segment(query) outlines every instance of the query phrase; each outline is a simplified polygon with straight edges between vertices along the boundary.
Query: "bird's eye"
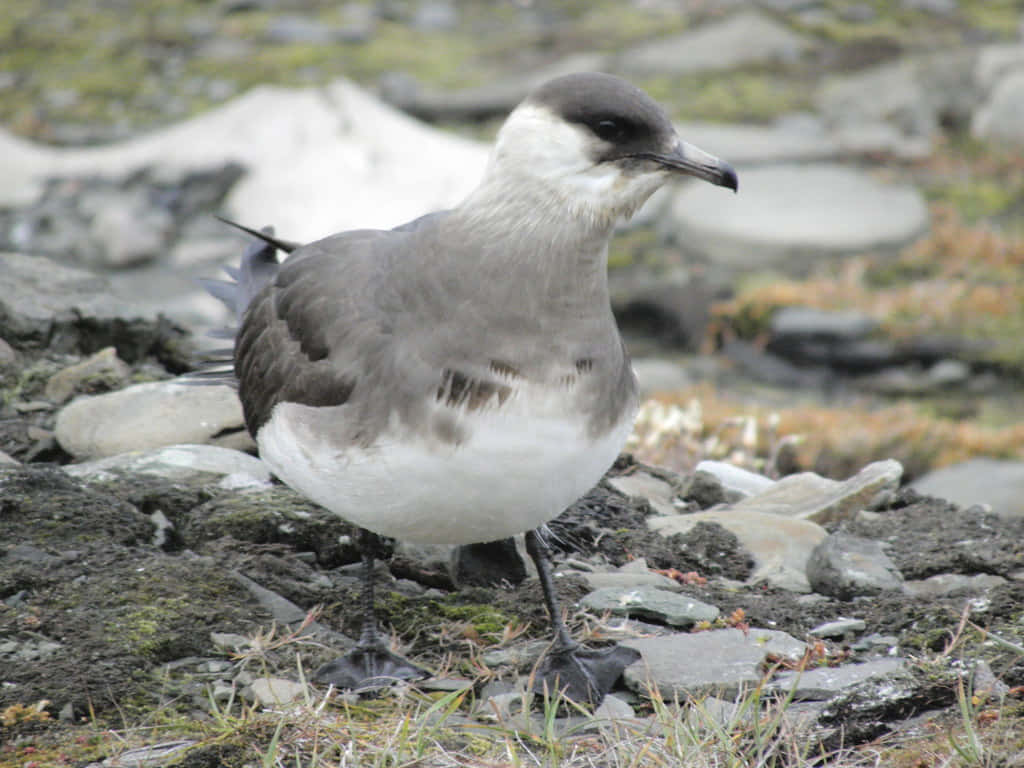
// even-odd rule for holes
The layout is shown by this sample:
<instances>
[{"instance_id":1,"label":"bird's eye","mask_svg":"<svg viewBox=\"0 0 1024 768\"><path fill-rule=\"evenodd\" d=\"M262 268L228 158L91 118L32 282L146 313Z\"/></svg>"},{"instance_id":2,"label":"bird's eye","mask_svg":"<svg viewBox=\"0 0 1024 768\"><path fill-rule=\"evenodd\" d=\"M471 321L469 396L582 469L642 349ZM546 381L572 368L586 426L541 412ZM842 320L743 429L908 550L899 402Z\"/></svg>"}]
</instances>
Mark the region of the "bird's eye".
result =
<instances>
[{"instance_id":1,"label":"bird's eye","mask_svg":"<svg viewBox=\"0 0 1024 768\"><path fill-rule=\"evenodd\" d=\"M614 143L622 140L626 134L626 127L619 121L608 119L597 122L592 128L595 134L603 140Z\"/></svg>"}]
</instances>

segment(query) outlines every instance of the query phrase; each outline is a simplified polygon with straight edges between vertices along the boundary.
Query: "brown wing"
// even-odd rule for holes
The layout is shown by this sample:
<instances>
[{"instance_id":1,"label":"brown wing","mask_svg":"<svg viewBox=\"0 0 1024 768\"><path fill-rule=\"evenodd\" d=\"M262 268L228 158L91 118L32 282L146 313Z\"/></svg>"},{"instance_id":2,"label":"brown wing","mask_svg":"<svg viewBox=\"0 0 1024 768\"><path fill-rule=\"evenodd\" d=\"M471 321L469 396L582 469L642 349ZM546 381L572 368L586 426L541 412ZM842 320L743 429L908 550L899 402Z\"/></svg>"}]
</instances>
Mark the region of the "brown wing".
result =
<instances>
[{"instance_id":1,"label":"brown wing","mask_svg":"<svg viewBox=\"0 0 1024 768\"><path fill-rule=\"evenodd\" d=\"M253 435L265 424L277 402L292 402L312 406L335 406L348 402L360 377L359 350L387 331L372 321L372 313L360 310L359 303L368 301L365 255L369 243L389 233L370 231L349 232L304 247L283 264L274 282L257 295L248 307L235 341L234 364L247 426Z\"/></svg>"}]
</instances>

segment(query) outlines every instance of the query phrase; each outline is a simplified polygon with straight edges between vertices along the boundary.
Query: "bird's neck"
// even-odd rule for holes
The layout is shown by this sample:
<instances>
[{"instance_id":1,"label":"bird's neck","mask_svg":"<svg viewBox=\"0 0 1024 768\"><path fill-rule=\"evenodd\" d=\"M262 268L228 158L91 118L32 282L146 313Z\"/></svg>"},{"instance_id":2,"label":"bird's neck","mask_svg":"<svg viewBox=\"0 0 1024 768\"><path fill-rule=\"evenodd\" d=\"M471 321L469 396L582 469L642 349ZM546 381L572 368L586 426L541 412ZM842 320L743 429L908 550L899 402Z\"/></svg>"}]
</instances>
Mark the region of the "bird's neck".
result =
<instances>
[{"instance_id":1,"label":"bird's neck","mask_svg":"<svg viewBox=\"0 0 1024 768\"><path fill-rule=\"evenodd\" d=\"M617 219L615 215L602 215L587 207L575 204L549 186L522 179L511 179L504 175L497 179L488 174L481 184L453 213L452 222L467 242L478 243L477 251L482 267L502 272L511 280L520 279L538 281L551 292L561 292L563 299L573 294L591 299L607 297L607 247Z\"/></svg>"}]
</instances>

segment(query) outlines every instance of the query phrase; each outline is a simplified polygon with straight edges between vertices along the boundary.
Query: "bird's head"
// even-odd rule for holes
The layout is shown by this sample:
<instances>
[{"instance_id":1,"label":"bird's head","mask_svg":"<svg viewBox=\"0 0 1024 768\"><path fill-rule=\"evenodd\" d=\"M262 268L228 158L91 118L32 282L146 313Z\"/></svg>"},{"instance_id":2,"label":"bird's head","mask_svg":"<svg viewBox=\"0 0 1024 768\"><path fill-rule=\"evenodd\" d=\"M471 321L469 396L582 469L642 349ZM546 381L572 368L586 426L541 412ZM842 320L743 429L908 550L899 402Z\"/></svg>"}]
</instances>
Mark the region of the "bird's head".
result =
<instances>
[{"instance_id":1,"label":"bird's head","mask_svg":"<svg viewBox=\"0 0 1024 768\"><path fill-rule=\"evenodd\" d=\"M570 210L597 220L612 221L632 215L653 192L674 175L693 176L736 191L737 175L729 164L681 140L664 110L644 92L618 77L597 73L581 73L554 78L533 91L509 116L499 132L488 169L487 180L544 192L537 197L565 205Z\"/></svg>"}]
</instances>

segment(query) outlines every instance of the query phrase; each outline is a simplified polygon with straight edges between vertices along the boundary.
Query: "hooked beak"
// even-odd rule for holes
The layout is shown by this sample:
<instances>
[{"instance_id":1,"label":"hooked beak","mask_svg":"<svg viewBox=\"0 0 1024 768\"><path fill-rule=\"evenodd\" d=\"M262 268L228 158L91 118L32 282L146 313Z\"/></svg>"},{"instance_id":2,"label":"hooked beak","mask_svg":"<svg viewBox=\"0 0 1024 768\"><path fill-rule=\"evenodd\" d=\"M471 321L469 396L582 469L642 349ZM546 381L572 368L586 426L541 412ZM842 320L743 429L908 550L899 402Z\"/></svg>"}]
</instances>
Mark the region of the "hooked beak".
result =
<instances>
[{"instance_id":1,"label":"hooked beak","mask_svg":"<svg viewBox=\"0 0 1024 768\"><path fill-rule=\"evenodd\" d=\"M671 171L705 180L715 185L738 191L738 175L730 164L682 140L678 140L674 148L669 153L646 153L645 158L655 161Z\"/></svg>"}]
</instances>

